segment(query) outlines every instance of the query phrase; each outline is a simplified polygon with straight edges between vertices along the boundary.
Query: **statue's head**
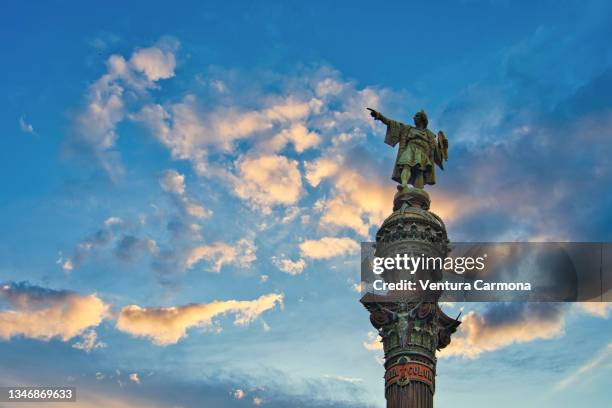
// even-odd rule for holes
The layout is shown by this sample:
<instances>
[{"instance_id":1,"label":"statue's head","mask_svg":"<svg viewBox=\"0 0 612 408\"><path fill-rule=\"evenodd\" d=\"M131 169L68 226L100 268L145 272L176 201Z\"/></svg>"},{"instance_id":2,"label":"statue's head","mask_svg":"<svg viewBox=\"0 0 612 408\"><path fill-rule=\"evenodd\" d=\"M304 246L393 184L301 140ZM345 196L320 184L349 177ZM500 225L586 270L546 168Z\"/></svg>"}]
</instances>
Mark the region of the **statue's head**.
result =
<instances>
[{"instance_id":1,"label":"statue's head","mask_svg":"<svg viewBox=\"0 0 612 408\"><path fill-rule=\"evenodd\" d=\"M428 118L426 113L423 109L415 114L413 118L415 126L419 128L427 128L428 122Z\"/></svg>"}]
</instances>

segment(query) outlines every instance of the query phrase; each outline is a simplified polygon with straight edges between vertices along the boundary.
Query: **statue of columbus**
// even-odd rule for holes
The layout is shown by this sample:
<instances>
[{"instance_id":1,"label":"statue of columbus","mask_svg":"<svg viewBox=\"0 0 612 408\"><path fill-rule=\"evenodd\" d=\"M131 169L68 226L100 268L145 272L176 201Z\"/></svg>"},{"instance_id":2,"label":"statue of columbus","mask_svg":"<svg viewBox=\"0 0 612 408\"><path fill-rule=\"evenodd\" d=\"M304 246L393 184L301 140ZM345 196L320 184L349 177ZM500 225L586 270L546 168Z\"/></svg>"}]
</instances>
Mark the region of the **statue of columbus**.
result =
<instances>
[{"instance_id":1,"label":"statue of columbus","mask_svg":"<svg viewBox=\"0 0 612 408\"><path fill-rule=\"evenodd\" d=\"M448 141L442 131L438 132L437 139L433 132L427 128L428 122L427 114L422 110L414 114L414 126L406 124L387 118L377 111L367 108L373 118L387 125L385 143L391 146L399 144L399 148L392 175L392 179L400 184L397 189L402 190L407 188L409 184L421 190L425 184L432 185L436 183L435 164L444 170L444 163L448 158Z\"/></svg>"}]
</instances>

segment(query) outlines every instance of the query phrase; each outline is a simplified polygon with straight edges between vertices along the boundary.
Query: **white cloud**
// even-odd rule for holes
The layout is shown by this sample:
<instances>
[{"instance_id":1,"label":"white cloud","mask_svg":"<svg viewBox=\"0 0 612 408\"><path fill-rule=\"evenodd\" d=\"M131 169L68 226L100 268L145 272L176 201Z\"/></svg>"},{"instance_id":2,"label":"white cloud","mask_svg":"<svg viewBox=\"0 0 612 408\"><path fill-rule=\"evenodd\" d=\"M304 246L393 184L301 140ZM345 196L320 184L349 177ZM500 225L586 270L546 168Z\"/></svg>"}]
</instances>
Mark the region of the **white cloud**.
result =
<instances>
[{"instance_id":1,"label":"white cloud","mask_svg":"<svg viewBox=\"0 0 612 408\"><path fill-rule=\"evenodd\" d=\"M334 237L324 237L318 240L309 240L302 242L299 246L302 256L307 258L318 259L327 259L357 252L360 248L359 243L349 238L345 237L340 238Z\"/></svg>"},{"instance_id":2,"label":"white cloud","mask_svg":"<svg viewBox=\"0 0 612 408\"><path fill-rule=\"evenodd\" d=\"M131 381L137 384L141 384L141 381L139 376L138 373L130 373L129 376L130 381Z\"/></svg>"},{"instance_id":3,"label":"white cloud","mask_svg":"<svg viewBox=\"0 0 612 408\"><path fill-rule=\"evenodd\" d=\"M287 258L273 256L271 259L272 263L280 270L290 275L297 275L303 272L304 268L306 267L306 263L304 259L298 259L297 261L293 261Z\"/></svg>"},{"instance_id":4,"label":"white cloud","mask_svg":"<svg viewBox=\"0 0 612 408\"><path fill-rule=\"evenodd\" d=\"M167 170L163 172L161 177L159 181L161 186L164 191L181 196L185 193L185 179L184 175L180 174L175 170Z\"/></svg>"},{"instance_id":5,"label":"white cloud","mask_svg":"<svg viewBox=\"0 0 612 408\"><path fill-rule=\"evenodd\" d=\"M319 134L310 130L302 123L296 123L284 129L280 132L265 142L265 148L267 148L274 152L281 151L288 143L292 143L296 152L301 153L308 149L318 146L322 140Z\"/></svg>"},{"instance_id":6,"label":"white cloud","mask_svg":"<svg viewBox=\"0 0 612 408\"><path fill-rule=\"evenodd\" d=\"M160 185L164 191L169 193L174 199L176 204L180 207L182 212L187 216L199 219L208 218L212 215L212 211L206 208L187 195L185 183L185 176L172 169L163 172L159 181Z\"/></svg>"},{"instance_id":7,"label":"white cloud","mask_svg":"<svg viewBox=\"0 0 612 408\"><path fill-rule=\"evenodd\" d=\"M117 328L134 336L147 338L157 345L165 345L174 344L187 335L187 330L192 327L210 328L213 323L213 318L230 313L235 315L234 324L241 326L249 324L267 310L273 309L277 305L282 305L283 299L283 294L268 294L251 301L230 300L226 301L216 301L206 304L192 304L174 307L144 308L134 305L130 305L121 309L117 323Z\"/></svg>"},{"instance_id":8,"label":"white cloud","mask_svg":"<svg viewBox=\"0 0 612 408\"><path fill-rule=\"evenodd\" d=\"M86 105L75 119L75 140L71 141L78 147L83 148L97 159L102 167L112 176L118 176L122 171L115 154L108 153L108 150L114 147L118 136L115 130L116 126L124 117L124 103L123 99L124 87L118 83L118 79L122 77L127 70L126 62L122 56L112 55L107 62L107 72L90 86L86 99Z\"/></svg>"},{"instance_id":9,"label":"white cloud","mask_svg":"<svg viewBox=\"0 0 612 408\"><path fill-rule=\"evenodd\" d=\"M325 374L324 376L323 374L323 378L327 379L336 380L334 381L344 382L352 384L355 384L363 382L362 378L349 377Z\"/></svg>"},{"instance_id":10,"label":"white cloud","mask_svg":"<svg viewBox=\"0 0 612 408\"><path fill-rule=\"evenodd\" d=\"M209 149L214 148L226 153L233 152L233 141L250 137L259 132L271 129L273 125L261 112L253 111L242 111L234 107L226 108L221 108L213 112L204 112L194 95L187 95L181 102L169 105L165 108L157 104L146 105L137 113L130 117L135 120L144 124L152 133L156 139L170 150L173 158L191 161L196 172L201 175L205 175L208 168L207 158Z\"/></svg>"},{"instance_id":11,"label":"white cloud","mask_svg":"<svg viewBox=\"0 0 612 408\"><path fill-rule=\"evenodd\" d=\"M198 174L204 175L208 167L207 161L208 151L213 148L226 153L234 153L234 142L241 139L249 139L261 133L280 127L280 131L267 137L276 140L267 142L274 152L281 148L288 142L292 142L298 152L316 146L321 140L315 132L309 131L303 123L297 122L318 106L316 102L307 102L297 101L290 97L269 102L266 108L259 110L240 109L239 105L221 106L213 111L204 111L195 95L186 95L181 102L164 106L157 104L144 105L138 113L131 115L133 119L146 125L157 139L170 150L174 159L190 160Z\"/></svg>"},{"instance_id":12,"label":"white cloud","mask_svg":"<svg viewBox=\"0 0 612 408\"><path fill-rule=\"evenodd\" d=\"M21 131L25 133L35 134L36 133L32 124L28 123L25 118L22 115L19 119L19 123Z\"/></svg>"},{"instance_id":13,"label":"white cloud","mask_svg":"<svg viewBox=\"0 0 612 408\"><path fill-rule=\"evenodd\" d=\"M113 216L107 218L104 222L105 227L110 228L114 226L122 226L126 223L121 218Z\"/></svg>"},{"instance_id":14,"label":"white cloud","mask_svg":"<svg viewBox=\"0 0 612 408\"><path fill-rule=\"evenodd\" d=\"M61 266L64 271L69 272L73 270L75 268L71 259L65 259L61 264Z\"/></svg>"},{"instance_id":15,"label":"white cloud","mask_svg":"<svg viewBox=\"0 0 612 408\"><path fill-rule=\"evenodd\" d=\"M383 350L382 338L379 336L377 332L373 331L369 331L368 334L368 340L364 342L363 343L364 348L368 350L373 351Z\"/></svg>"},{"instance_id":16,"label":"white cloud","mask_svg":"<svg viewBox=\"0 0 612 408\"><path fill-rule=\"evenodd\" d=\"M184 263L184 268L189 269L202 261L207 261L211 266L207 269L213 272L219 272L224 265L231 264L241 267L249 267L256 259L256 247L252 239L243 238L233 245L222 242L215 242L211 244L202 245L194 247L188 250L185 256Z\"/></svg>"},{"instance_id":17,"label":"white cloud","mask_svg":"<svg viewBox=\"0 0 612 408\"><path fill-rule=\"evenodd\" d=\"M361 293L364 289L365 291L366 284L363 282L359 282L349 281L350 286L351 290L352 290L357 293Z\"/></svg>"},{"instance_id":18,"label":"white cloud","mask_svg":"<svg viewBox=\"0 0 612 408\"><path fill-rule=\"evenodd\" d=\"M266 155L255 157L245 156L239 159L237 165L238 173L232 181L235 195L246 201L252 206L260 209L265 213L270 213L273 206L278 205L292 205L297 203L302 193L302 182L300 172L295 161L279 155Z\"/></svg>"},{"instance_id":19,"label":"white cloud","mask_svg":"<svg viewBox=\"0 0 612 408\"><path fill-rule=\"evenodd\" d=\"M212 214L212 212L201 205L188 199L185 203L184 209L187 214L192 217L201 219L205 218L209 218Z\"/></svg>"},{"instance_id":20,"label":"white cloud","mask_svg":"<svg viewBox=\"0 0 612 408\"><path fill-rule=\"evenodd\" d=\"M156 47L151 47L137 50L132 55L130 61L135 70L143 72L149 81L155 82L161 79L167 79L173 77L176 64L174 53L170 51L164 51Z\"/></svg>"},{"instance_id":21,"label":"white cloud","mask_svg":"<svg viewBox=\"0 0 612 408\"><path fill-rule=\"evenodd\" d=\"M81 341L75 343L71 346L76 349L82 350L88 353L95 349L103 348L107 347L107 344L98 340L96 331L92 329L88 331L81 335Z\"/></svg>"},{"instance_id":22,"label":"white cloud","mask_svg":"<svg viewBox=\"0 0 612 408\"><path fill-rule=\"evenodd\" d=\"M305 177L311 186L316 187L319 185L322 180L328 178L337 174L340 169L340 163L342 159L341 157L329 158L325 157L321 157L315 161L304 163L306 171Z\"/></svg>"},{"instance_id":23,"label":"white cloud","mask_svg":"<svg viewBox=\"0 0 612 408\"><path fill-rule=\"evenodd\" d=\"M262 94L258 85L248 89L231 85L232 77L210 79L223 84L223 95L213 110L193 94L188 94L180 102L145 105L131 118L144 124L159 141L169 149L174 159L189 160L197 174L207 177L219 177L229 182L237 196L253 207L269 213L274 205L292 205L302 196L302 184L297 164L278 153L290 143L298 155L310 149L319 148L329 141L335 146L365 134L363 129L374 129L374 124L364 106L377 108L383 95L393 97L388 90L369 88L358 89L354 83L343 80L337 72L327 67L312 71L308 70L277 84L278 92ZM225 164L208 163L211 151L230 157L238 164L233 174L228 172ZM323 176L311 174L310 180L314 185ZM236 151L237 140L244 140L240 151ZM240 92L232 91L241 88Z\"/></svg>"},{"instance_id":24,"label":"white cloud","mask_svg":"<svg viewBox=\"0 0 612 408\"><path fill-rule=\"evenodd\" d=\"M69 141L69 146L76 154L89 154L113 178L120 176L123 171L117 153L114 149L118 138L116 127L126 117L127 111L124 95L127 91L131 91L133 96L140 97L146 94L147 89L156 87L156 81L173 76L175 64L173 51L163 45L136 50L128 62L123 56L115 54L110 56L106 62L107 68L105 73L97 80L90 85L85 98L85 104L74 119L74 132Z\"/></svg>"},{"instance_id":25,"label":"white cloud","mask_svg":"<svg viewBox=\"0 0 612 408\"><path fill-rule=\"evenodd\" d=\"M285 213L281 219L279 221L283 224L287 224L293 221L294 220L302 213L304 209L301 208L296 206L291 206L293 207L288 207L285 211Z\"/></svg>"},{"instance_id":26,"label":"white cloud","mask_svg":"<svg viewBox=\"0 0 612 408\"><path fill-rule=\"evenodd\" d=\"M606 364L612 361L612 341L602 350L581 366L576 369L571 370L571 374L566 377L557 383L554 388L555 392L561 391L585 378L590 378L594 375L593 371L601 368Z\"/></svg>"}]
</instances>

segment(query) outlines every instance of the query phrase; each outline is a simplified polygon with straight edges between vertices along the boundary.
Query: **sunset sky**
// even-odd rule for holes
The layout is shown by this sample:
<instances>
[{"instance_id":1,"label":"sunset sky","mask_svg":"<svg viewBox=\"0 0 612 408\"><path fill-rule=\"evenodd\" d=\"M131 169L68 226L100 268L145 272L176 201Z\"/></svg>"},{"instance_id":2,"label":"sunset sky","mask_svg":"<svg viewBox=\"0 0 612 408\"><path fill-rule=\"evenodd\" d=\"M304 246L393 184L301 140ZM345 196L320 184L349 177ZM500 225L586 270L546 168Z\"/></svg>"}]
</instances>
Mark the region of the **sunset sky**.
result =
<instances>
[{"instance_id":1,"label":"sunset sky","mask_svg":"<svg viewBox=\"0 0 612 408\"><path fill-rule=\"evenodd\" d=\"M432 131L444 130L450 144L449 160L436 185L429 187L433 210L445 220L452 241L612 241L612 47L612 5L605 1L525 2L464 0L444 2L214 2L106 2L102 10L81 2L6 2L0 13L2 67L0 231L0 385L69 385L77 387L78 402L69 407L384 407L382 351L359 298L359 242L370 241L391 209L395 185L390 179L395 151L383 143L385 127L368 116L366 105L402 122L425 108ZM612 407L612 309L606 304L445 304L448 314L463 312L463 323L448 349L439 354L436 399L437 407Z\"/></svg>"}]
</instances>

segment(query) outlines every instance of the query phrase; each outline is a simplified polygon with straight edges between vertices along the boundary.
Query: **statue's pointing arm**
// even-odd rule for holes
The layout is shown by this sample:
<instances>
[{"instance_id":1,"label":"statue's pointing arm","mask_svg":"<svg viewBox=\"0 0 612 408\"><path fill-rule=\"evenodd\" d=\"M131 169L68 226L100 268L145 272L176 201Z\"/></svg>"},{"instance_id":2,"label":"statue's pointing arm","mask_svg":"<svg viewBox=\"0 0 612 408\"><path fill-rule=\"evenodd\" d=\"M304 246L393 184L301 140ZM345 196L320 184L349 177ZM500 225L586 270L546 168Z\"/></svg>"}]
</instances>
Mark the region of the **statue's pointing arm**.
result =
<instances>
[{"instance_id":1,"label":"statue's pointing arm","mask_svg":"<svg viewBox=\"0 0 612 408\"><path fill-rule=\"evenodd\" d=\"M387 118L379 112L375 110L370 108L365 108L370 111L370 115L376 120L378 120L385 124L385 125L389 125L391 121L391 120Z\"/></svg>"},{"instance_id":2,"label":"statue's pointing arm","mask_svg":"<svg viewBox=\"0 0 612 408\"><path fill-rule=\"evenodd\" d=\"M402 124L399 122L390 119L386 117L379 112L369 108L366 108L370 111L370 115L375 119L378 120L387 125L387 129L385 137L385 143L391 146L395 146L399 142L400 138L400 131L402 126L408 126Z\"/></svg>"}]
</instances>

